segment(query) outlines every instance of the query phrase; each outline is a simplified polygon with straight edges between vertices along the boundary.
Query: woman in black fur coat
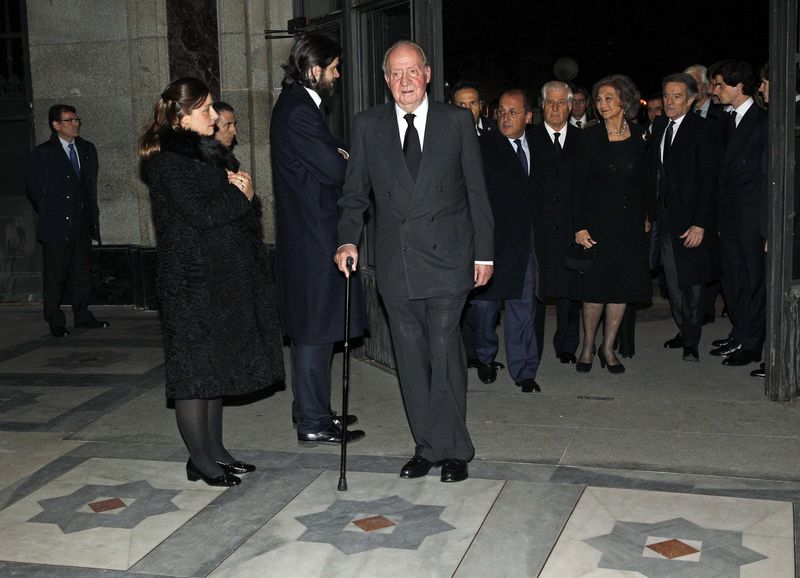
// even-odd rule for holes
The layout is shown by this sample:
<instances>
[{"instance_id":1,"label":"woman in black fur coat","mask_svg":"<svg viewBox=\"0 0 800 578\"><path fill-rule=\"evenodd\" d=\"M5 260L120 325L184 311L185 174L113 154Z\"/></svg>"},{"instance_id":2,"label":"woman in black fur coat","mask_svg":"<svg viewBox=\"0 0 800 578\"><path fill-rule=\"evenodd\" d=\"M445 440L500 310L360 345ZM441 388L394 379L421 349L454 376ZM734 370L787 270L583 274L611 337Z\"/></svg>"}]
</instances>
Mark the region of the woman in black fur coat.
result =
<instances>
[{"instance_id":1,"label":"woman in black fur coat","mask_svg":"<svg viewBox=\"0 0 800 578\"><path fill-rule=\"evenodd\" d=\"M190 454L186 473L190 480L202 479L210 485L229 486L241 482L236 475L255 470L254 466L234 459L222 443L222 397L251 393L283 379L283 361L273 282L268 276L270 269L262 238L260 202L254 193L250 175L241 170L231 151L212 137L217 116L208 87L196 78L181 78L168 85L155 107L153 122L140 139L139 155L143 160L142 173L149 187L158 248L158 293L160 298L166 357L166 395L175 401L177 422Z\"/></svg>"}]
</instances>

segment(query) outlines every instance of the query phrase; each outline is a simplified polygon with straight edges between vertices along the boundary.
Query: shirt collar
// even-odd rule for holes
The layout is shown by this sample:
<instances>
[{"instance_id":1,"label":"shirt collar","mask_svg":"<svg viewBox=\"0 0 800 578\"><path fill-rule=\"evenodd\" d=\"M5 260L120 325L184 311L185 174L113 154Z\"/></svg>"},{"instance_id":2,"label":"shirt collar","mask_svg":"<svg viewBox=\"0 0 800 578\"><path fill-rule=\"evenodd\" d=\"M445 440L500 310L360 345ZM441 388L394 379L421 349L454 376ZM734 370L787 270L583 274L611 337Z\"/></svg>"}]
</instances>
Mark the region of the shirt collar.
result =
<instances>
[{"instance_id":1,"label":"shirt collar","mask_svg":"<svg viewBox=\"0 0 800 578\"><path fill-rule=\"evenodd\" d=\"M68 146L75 143L75 142L74 138L72 141L67 141L63 139L59 136L58 139L62 145L62 147L66 149Z\"/></svg>"},{"instance_id":2,"label":"shirt collar","mask_svg":"<svg viewBox=\"0 0 800 578\"><path fill-rule=\"evenodd\" d=\"M753 101L752 97L748 97L748 99L746 100L736 108L732 109L737 113L737 118L740 119L743 117L752 105L754 101Z\"/></svg>"},{"instance_id":3,"label":"shirt collar","mask_svg":"<svg viewBox=\"0 0 800 578\"><path fill-rule=\"evenodd\" d=\"M415 115L416 118L422 118L426 119L429 106L428 102L427 95L426 95L422 102L415 110L410 112ZM396 102L395 105L395 110L398 120L403 120L405 123L405 115L409 114L401 108Z\"/></svg>"},{"instance_id":4,"label":"shirt collar","mask_svg":"<svg viewBox=\"0 0 800 578\"><path fill-rule=\"evenodd\" d=\"M566 136L567 130L567 126L568 122L563 125L560 129L556 130L552 129L545 121L544 125L546 130L550 136L553 141L555 132L559 132L560 136L560 141L563 146L563 142Z\"/></svg>"},{"instance_id":5,"label":"shirt collar","mask_svg":"<svg viewBox=\"0 0 800 578\"><path fill-rule=\"evenodd\" d=\"M307 87L303 87L308 93L314 101L318 108L320 107L322 103L322 99L316 91Z\"/></svg>"}]
</instances>

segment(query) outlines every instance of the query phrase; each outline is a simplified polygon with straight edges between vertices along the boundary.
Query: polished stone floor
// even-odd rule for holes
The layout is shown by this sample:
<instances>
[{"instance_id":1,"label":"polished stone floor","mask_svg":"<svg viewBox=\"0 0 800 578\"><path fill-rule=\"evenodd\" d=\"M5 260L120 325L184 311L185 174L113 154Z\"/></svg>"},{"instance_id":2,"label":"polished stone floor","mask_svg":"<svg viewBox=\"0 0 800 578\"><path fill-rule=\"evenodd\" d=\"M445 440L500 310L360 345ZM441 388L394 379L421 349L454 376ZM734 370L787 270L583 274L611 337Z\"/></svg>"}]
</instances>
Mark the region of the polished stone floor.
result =
<instances>
[{"instance_id":1,"label":"polished stone floor","mask_svg":"<svg viewBox=\"0 0 800 578\"><path fill-rule=\"evenodd\" d=\"M246 403L234 402L225 409L225 439L236 455L259 466L238 487L221 489L187 481L184 467L187 456L163 393L163 355L157 314L119 307L97 309L98 316L112 320L109 330L77 331L64 340L49 338L38 307L0 306L0 576L53 577L180 576L293 576L624 577L795 577L800 492L800 405L771 403L763 395L763 383L749 377L749 368L727 368L706 354L708 343L728 331L724 319L706 328L700 364L682 362L679 353L661 348L675 331L662 304L640 314L636 354L621 377L596 368L584 375L557 361L548 346L539 376L541 394L522 394L503 371L495 384L485 385L471 373L467 420L477 450L467 482L442 485L435 470L422 479L402 480L396 474L413 447L394 375L369 362L352 361L350 404L368 438L348 448L347 492L338 491L339 459L337 447L298 447L290 418L291 391L282 386ZM340 375L340 359L334 361L333 375Z\"/></svg>"}]
</instances>

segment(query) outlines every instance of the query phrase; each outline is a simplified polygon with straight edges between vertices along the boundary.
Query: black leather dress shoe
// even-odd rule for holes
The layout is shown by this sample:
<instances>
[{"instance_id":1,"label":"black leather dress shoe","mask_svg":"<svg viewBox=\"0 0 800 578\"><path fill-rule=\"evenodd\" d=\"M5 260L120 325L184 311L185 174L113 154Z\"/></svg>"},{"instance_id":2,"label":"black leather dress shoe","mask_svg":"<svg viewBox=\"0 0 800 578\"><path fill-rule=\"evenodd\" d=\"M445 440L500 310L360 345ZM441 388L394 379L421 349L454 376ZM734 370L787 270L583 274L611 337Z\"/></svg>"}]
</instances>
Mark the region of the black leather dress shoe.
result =
<instances>
[{"instance_id":1,"label":"black leather dress shoe","mask_svg":"<svg viewBox=\"0 0 800 578\"><path fill-rule=\"evenodd\" d=\"M740 348L731 354L722 361L722 365L731 366L741 366L760 361L762 355Z\"/></svg>"},{"instance_id":2,"label":"black leather dress shoe","mask_svg":"<svg viewBox=\"0 0 800 578\"><path fill-rule=\"evenodd\" d=\"M764 379L766 377L765 370L765 364L762 362L759 368L751 371L750 374L753 377L760 378Z\"/></svg>"},{"instance_id":3,"label":"black leather dress shoe","mask_svg":"<svg viewBox=\"0 0 800 578\"><path fill-rule=\"evenodd\" d=\"M50 327L50 332L53 337L60 338L70 335L70 332L63 326Z\"/></svg>"},{"instance_id":4,"label":"black leather dress shoe","mask_svg":"<svg viewBox=\"0 0 800 578\"><path fill-rule=\"evenodd\" d=\"M428 474L428 473L436 464L419 455L415 455L401 468L400 477L407 479L422 477Z\"/></svg>"},{"instance_id":5,"label":"black leather dress shoe","mask_svg":"<svg viewBox=\"0 0 800 578\"><path fill-rule=\"evenodd\" d=\"M562 364L573 364L577 363L577 358L574 354L570 353L562 353L558 355L559 359Z\"/></svg>"},{"instance_id":6,"label":"black leather dress shoe","mask_svg":"<svg viewBox=\"0 0 800 578\"><path fill-rule=\"evenodd\" d=\"M735 342L734 341L732 337L728 337L726 338L714 340L712 341L712 345L716 347L721 347L733 344Z\"/></svg>"},{"instance_id":7,"label":"black leather dress shoe","mask_svg":"<svg viewBox=\"0 0 800 578\"><path fill-rule=\"evenodd\" d=\"M697 347L683 347L683 360L688 361L699 362L699 352Z\"/></svg>"},{"instance_id":8,"label":"black leather dress shoe","mask_svg":"<svg viewBox=\"0 0 800 578\"><path fill-rule=\"evenodd\" d=\"M710 351L710 355L727 357L742 349L740 344L733 343L728 345L719 347Z\"/></svg>"},{"instance_id":9,"label":"black leather dress shoe","mask_svg":"<svg viewBox=\"0 0 800 578\"><path fill-rule=\"evenodd\" d=\"M227 472L212 478L204 474L198 469L196 467L190 459L187 462L186 467L187 479L190 481L196 481L200 480L204 481L207 485L212 486L229 487L241 484L240 478Z\"/></svg>"},{"instance_id":10,"label":"black leather dress shoe","mask_svg":"<svg viewBox=\"0 0 800 578\"><path fill-rule=\"evenodd\" d=\"M533 378L529 378L517 383L517 385L521 387L522 392L526 393L535 392L540 392L541 389L537 382Z\"/></svg>"},{"instance_id":11,"label":"black leather dress shoe","mask_svg":"<svg viewBox=\"0 0 800 578\"><path fill-rule=\"evenodd\" d=\"M671 349L683 348L684 347L682 334L680 332L674 337L664 342L664 348Z\"/></svg>"},{"instance_id":12,"label":"black leather dress shoe","mask_svg":"<svg viewBox=\"0 0 800 578\"><path fill-rule=\"evenodd\" d=\"M227 463L218 461L216 462L226 473L233 474L241 474L248 473L252 472L256 470L256 466L251 464L246 463L238 460Z\"/></svg>"},{"instance_id":13,"label":"black leather dress shoe","mask_svg":"<svg viewBox=\"0 0 800 578\"><path fill-rule=\"evenodd\" d=\"M94 320L89 322L77 323L75 325L76 328L82 328L95 329L106 328L110 326L110 322L101 320Z\"/></svg>"},{"instance_id":14,"label":"black leather dress shoe","mask_svg":"<svg viewBox=\"0 0 800 578\"><path fill-rule=\"evenodd\" d=\"M478 378L484 383L490 384L496 381L498 371L503 365L496 362L493 362L488 364L480 363L477 367Z\"/></svg>"},{"instance_id":15,"label":"black leather dress shoe","mask_svg":"<svg viewBox=\"0 0 800 578\"><path fill-rule=\"evenodd\" d=\"M320 432L312 433L297 433L298 442L303 445L330 444L338 445L342 443L342 431L340 427L333 426ZM352 430L347 432L347 443L351 443L362 439L365 435L364 430Z\"/></svg>"},{"instance_id":16,"label":"black leather dress shoe","mask_svg":"<svg viewBox=\"0 0 800 578\"><path fill-rule=\"evenodd\" d=\"M465 480L468 478L468 471L467 462L463 460L451 459L447 459L442 462L441 481L444 482L457 482Z\"/></svg>"},{"instance_id":17,"label":"black leather dress shoe","mask_svg":"<svg viewBox=\"0 0 800 578\"><path fill-rule=\"evenodd\" d=\"M354 425L358 420L357 416L352 414L348 414L345 421L347 426ZM336 427L341 428L342 424L342 417L334 413L332 417L332 421Z\"/></svg>"}]
</instances>

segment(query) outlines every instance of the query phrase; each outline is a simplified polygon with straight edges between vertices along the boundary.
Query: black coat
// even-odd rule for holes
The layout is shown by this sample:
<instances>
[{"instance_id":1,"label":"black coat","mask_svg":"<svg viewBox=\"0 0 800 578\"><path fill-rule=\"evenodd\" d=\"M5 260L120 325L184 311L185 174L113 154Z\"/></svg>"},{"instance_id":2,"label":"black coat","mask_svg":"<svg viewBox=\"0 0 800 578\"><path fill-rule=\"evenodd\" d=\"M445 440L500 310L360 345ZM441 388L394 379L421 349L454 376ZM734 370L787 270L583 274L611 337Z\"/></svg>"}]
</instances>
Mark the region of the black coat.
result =
<instances>
[{"instance_id":1,"label":"black coat","mask_svg":"<svg viewBox=\"0 0 800 578\"><path fill-rule=\"evenodd\" d=\"M54 135L51 139L39 145L34 149L29 163L26 182L27 194L38 216L37 238L44 243L65 243L74 236L73 225L78 222L91 227L91 238L100 241L99 212L97 200L97 179L99 167L97 154L94 144L77 136L75 142L81 168L80 177L77 176L58 138ZM82 213L86 217L76 219L76 212Z\"/></svg>"},{"instance_id":2,"label":"black coat","mask_svg":"<svg viewBox=\"0 0 800 578\"><path fill-rule=\"evenodd\" d=\"M670 148L666 164L661 163L661 144L669 119L665 116L656 118L650 147L651 167L658 184L659 198L658 227L661 235L667 234L671 237L679 287L706 283L719 278L719 257L717 247L717 236L712 227L715 222L714 208L718 182L719 158L719 146L713 123L693 113L687 113L681 122ZM691 226L704 228L704 240L697 248L686 248L679 237Z\"/></svg>"},{"instance_id":3,"label":"black coat","mask_svg":"<svg viewBox=\"0 0 800 578\"><path fill-rule=\"evenodd\" d=\"M305 89L298 87L283 90L273 111L271 126L271 153L276 211L277 278L281 323L284 334L301 344L321 344L342 340L344 336L344 299L345 279L336 267L333 257L338 247L337 239L338 201L344 180L346 161L337 151L338 145L329 131L323 114ZM360 283L351 283L351 337L363 334L364 322Z\"/></svg>"},{"instance_id":4,"label":"black coat","mask_svg":"<svg viewBox=\"0 0 800 578\"><path fill-rule=\"evenodd\" d=\"M720 233L734 235L742 231L754 228L757 232L762 230L761 212L765 206L764 199L767 193L767 159L768 139L767 112L753 102L735 130L722 156L719 177L718 225Z\"/></svg>"},{"instance_id":5,"label":"black coat","mask_svg":"<svg viewBox=\"0 0 800 578\"><path fill-rule=\"evenodd\" d=\"M263 242L258 198L250 203L238 188L228 183L225 169L238 171L238 163L232 153L215 139L180 130L166 131L161 140L161 150L144 163L143 173L150 190L158 253L158 293L160 298L166 357L166 396L176 399L212 398L250 393L282 380L284 376L281 341L269 264Z\"/></svg>"},{"instance_id":6,"label":"black coat","mask_svg":"<svg viewBox=\"0 0 800 578\"><path fill-rule=\"evenodd\" d=\"M572 273L563 266L566 251L570 244L574 242L574 230L572 226L572 210L571 201L575 154L583 131L567 123L566 138L561 139L564 145L562 152L558 153L544 124L534 127L530 133L535 196L541 206L538 221L542 234L537 237L536 251L539 264L540 277L543 297L563 298L567 296Z\"/></svg>"}]
</instances>

